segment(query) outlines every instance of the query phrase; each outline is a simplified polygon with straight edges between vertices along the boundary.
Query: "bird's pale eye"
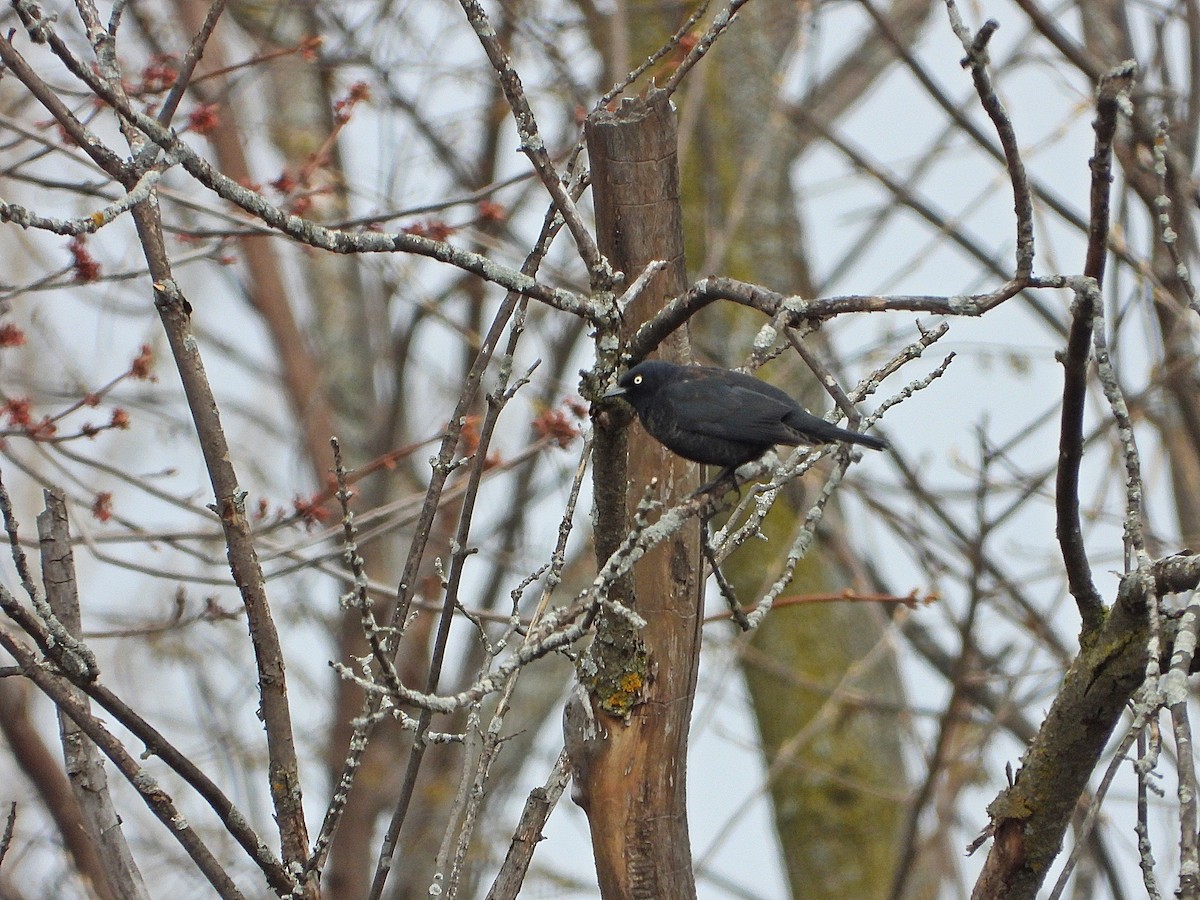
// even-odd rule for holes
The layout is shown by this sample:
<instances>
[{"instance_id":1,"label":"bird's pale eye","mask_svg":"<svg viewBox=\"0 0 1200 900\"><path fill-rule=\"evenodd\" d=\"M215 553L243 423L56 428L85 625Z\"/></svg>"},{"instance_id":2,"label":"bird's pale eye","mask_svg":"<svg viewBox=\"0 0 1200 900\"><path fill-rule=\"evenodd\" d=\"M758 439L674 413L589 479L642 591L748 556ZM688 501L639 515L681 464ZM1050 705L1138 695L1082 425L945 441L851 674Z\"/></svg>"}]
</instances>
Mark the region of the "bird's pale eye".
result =
<instances>
[{"instance_id":1,"label":"bird's pale eye","mask_svg":"<svg viewBox=\"0 0 1200 900\"><path fill-rule=\"evenodd\" d=\"M643 375L636 375L633 380L633 384L638 385L642 383L643 379Z\"/></svg>"}]
</instances>

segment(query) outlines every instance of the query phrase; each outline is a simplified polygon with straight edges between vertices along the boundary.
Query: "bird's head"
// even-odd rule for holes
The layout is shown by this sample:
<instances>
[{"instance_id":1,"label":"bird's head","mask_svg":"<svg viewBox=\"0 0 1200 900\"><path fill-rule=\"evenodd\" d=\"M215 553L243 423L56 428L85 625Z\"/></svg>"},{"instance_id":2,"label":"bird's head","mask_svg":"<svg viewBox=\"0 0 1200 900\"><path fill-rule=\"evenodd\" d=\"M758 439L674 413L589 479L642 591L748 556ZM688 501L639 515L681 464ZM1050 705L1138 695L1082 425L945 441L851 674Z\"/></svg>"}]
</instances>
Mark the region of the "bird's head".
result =
<instances>
[{"instance_id":1,"label":"bird's head","mask_svg":"<svg viewBox=\"0 0 1200 900\"><path fill-rule=\"evenodd\" d=\"M674 374L681 367L665 361L657 360L645 360L632 368L618 379L617 386L604 395L605 399L620 397L627 401L636 408L643 402L653 396L663 385L669 382Z\"/></svg>"}]
</instances>

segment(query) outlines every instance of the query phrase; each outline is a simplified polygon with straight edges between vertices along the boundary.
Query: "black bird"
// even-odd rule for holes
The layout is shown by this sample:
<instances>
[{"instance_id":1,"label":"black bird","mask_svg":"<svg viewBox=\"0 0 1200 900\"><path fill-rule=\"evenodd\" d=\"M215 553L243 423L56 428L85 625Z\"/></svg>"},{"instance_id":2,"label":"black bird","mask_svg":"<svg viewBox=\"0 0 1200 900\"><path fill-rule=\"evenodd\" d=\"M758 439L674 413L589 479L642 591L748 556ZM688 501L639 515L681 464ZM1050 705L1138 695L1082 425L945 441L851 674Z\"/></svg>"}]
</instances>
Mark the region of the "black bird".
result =
<instances>
[{"instance_id":1,"label":"black bird","mask_svg":"<svg viewBox=\"0 0 1200 900\"><path fill-rule=\"evenodd\" d=\"M881 451L890 445L880 438L843 429L807 412L787 393L750 375L716 367L686 366L658 360L646 360L635 366L618 380L618 386L605 394L605 398L622 397L632 405L646 431L674 453L692 461L725 467L713 485L727 477L738 467L761 456L775 444L794 446L845 441Z\"/></svg>"}]
</instances>

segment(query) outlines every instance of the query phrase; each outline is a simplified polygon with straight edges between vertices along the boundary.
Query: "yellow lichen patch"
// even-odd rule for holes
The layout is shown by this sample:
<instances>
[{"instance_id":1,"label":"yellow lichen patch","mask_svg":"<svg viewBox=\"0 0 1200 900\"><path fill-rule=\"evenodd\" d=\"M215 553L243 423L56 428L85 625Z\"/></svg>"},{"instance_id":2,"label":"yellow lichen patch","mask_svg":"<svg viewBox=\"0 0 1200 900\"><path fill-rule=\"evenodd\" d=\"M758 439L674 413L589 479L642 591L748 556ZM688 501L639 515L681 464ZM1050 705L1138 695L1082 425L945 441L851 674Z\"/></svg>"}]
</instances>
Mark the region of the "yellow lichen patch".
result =
<instances>
[{"instance_id":1,"label":"yellow lichen patch","mask_svg":"<svg viewBox=\"0 0 1200 900\"><path fill-rule=\"evenodd\" d=\"M643 683L642 676L638 673L632 672L624 675L620 681L620 689L624 692L634 694L641 690Z\"/></svg>"}]
</instances>

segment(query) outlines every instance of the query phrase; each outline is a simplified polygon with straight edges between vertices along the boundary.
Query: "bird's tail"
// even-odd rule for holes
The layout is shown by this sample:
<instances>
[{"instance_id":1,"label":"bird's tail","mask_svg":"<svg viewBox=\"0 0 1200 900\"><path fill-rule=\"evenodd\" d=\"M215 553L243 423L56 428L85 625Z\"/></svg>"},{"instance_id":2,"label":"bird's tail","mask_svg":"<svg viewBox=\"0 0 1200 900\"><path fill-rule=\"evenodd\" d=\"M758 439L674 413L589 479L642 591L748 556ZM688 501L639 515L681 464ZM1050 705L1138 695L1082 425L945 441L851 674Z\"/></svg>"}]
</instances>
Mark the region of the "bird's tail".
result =
<instances>
[{"instance_id":1,"label":"bird's tail","mask_svg":"<svg viewBox=\"0 0 1200 900\"><path fill-rule=\"evenodd\" d=\"M888 449L890 446L889 442L877 436L855 432L843 429L838 429L843 432L843 436L838 439L867 447L871 449L880 450Z\"/></svg>"},{"instance_id":2,"label":"bird's tail","mask_svg":"<svg viewBox=\"0 0 1200 900\"><path fill-rule=\"evenodd\" d=\"M806 421L801 433L806 433L818 442L827 443L840 441L860 445L876 450L883 450L890 447L889 442L879 437L842 428L815 416Z\"/></svg>"}]
</instances>

